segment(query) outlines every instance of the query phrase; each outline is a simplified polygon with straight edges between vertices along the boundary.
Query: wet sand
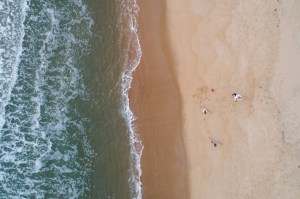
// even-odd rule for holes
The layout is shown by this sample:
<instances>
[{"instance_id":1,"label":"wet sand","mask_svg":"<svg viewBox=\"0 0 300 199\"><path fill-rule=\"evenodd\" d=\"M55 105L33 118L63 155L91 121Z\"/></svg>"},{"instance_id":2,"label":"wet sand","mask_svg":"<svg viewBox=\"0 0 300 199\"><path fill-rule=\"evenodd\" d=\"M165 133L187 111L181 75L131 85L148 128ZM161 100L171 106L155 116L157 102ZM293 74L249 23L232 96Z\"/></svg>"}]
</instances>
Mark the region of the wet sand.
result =
<instances>
[{"instance_id":1,"label":"wet sand","mask_svg":"<svg viewBox=\"0 0 300 199\"><path fill-rule=\"evenodd\" d=\"M300 136L299 132L300 128L300 86L300 13L300 2L290 0L286 1L266 1L252 0L248 1L172 0L145 2L139 1L140 9L139 29L143 54L142 62L135 73L131 95L132 107L137 118L136 124L144 145L142 160L144 198L239 198L299 198L300 194ZM244 96L242 101L234 102L231 95L234 91ZM212 138L219 144L215 147L210 143ZM209 111L205 116L201 111L204 107Z\"/></svg>"},{"instance_id":2,"label":"wet sand","mask_svg":"<svg viewBox=\"0 0 300 199\"><path fill-rule=\"evenodd\" d=\"M143 56L141 62L133 75L133 83L130 92L130 102L134 113L136 117L136 132L140 134L142 142L144 146L141 164L142 168L143 199L148 199L152 198L159 199L177 199L187 198L186 181L187 183L186 166L186 158L182 135L181 108L181 102L178 85L175 78L175 72L172 67L172 60L170 57L165 31L166 31L165 20L165 5L163 1L157 0L148 1L143 0L139 2L140 9L138 22L139 24L139 34Z\"/></svg>"}]
</instances>

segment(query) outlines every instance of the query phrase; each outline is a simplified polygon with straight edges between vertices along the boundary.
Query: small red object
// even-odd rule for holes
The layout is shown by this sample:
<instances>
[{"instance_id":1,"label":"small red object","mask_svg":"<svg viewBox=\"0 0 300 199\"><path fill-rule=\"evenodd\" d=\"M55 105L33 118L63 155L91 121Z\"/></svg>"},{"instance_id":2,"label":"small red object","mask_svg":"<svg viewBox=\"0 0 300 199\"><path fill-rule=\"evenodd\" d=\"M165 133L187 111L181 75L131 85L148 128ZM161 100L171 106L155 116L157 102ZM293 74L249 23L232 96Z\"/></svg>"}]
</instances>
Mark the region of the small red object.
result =
<instances>
[{"instance_id":1,"label":"small red object","mask_svg":"<svg viewBox=\"0 0 300 199\"><path fill-rule=\"evenodd\" d=\"M214 90L216 89L211 89L212 92L216 91Z\"/></svg>"}]
</instances>

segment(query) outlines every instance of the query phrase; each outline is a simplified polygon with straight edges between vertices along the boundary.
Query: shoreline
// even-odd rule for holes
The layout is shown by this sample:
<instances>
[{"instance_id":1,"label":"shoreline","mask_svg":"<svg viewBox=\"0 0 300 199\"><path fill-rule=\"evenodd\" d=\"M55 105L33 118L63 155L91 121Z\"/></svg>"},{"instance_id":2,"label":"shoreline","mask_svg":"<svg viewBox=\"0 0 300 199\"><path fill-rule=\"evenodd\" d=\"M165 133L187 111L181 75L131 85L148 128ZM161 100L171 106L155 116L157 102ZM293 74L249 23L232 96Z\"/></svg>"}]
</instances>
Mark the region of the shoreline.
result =
<instances>
[{"instance_id":1,"label":"shoreline","mask_svg":"<svg viewBox=\"0 0 300 199\"><path fill-rule=\"evenodd\" d=\"M138 2L140 9L138 19L138 32L143 55L140 64L134 72L133 77L132 86L130 90L130 106L136 118L135 125L136 132L140 137L144 146L141 162L142 166L142 175L143 199L152 198L177 199L187 198L187 184L185 162L185 151L181 132L182 126L180 109L181 105L179 91L173 70L166 38L165 19L165 7L164 2L157 0L151 2L144 0Z\"/></svg>"},{"instance_id":2,"label":"shoreline","mask_svg":"<svg viewBox=\"0 0 300 199\"><path fill-rule=\"evenodd\" d=\"M300 153L300 137L297 133L300 127L300 115L296 110L299 106L300 95L297 77L300 71L297 67L300 63L300 30L299 15L296 8L300 8L300 2L286 1L262 2L253 0L249 1L238 0L227 2L200 1L192 0L187 1L177 0L152 1L140 0L139 5L140 9L138 23L138 30L143 54L141 63L133 75L133 83L130 92L130 105L136 117L135 126L144 146L142 158L142 170L143 198L254 198L295 198L300 195L299 186L300 171L297 157ZM234 102L231 95L235 91L243 96L242 102ZM216 148L210 143L211 139L216 140L218 144ZM202 113L203 108L208 110L207 115Z\"/></svg>"}]
</instances>

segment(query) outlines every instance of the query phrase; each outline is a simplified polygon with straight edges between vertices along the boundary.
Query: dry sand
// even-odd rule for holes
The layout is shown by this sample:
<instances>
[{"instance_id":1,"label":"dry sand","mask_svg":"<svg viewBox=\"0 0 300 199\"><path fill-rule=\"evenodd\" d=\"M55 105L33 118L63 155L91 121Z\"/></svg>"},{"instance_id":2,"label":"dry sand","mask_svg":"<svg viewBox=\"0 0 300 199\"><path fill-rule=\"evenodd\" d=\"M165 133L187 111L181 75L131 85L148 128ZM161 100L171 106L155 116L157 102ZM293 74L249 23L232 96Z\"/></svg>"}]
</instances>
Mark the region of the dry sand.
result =
<instances>
[{"instance_id":1,"label":"dry sand","mask_svg":"<svg viewBox=\"0 0 300 199\"><path fill-rule=\"evenodd\" d=\"M157 0L153 1L141 0L139 4L141 8L140 12L139 27L143 55L142 62L134 76L131 100L134 112L137 117L136 124L145 147L142 160L144 198L200 198L207 199L262 198L288 198L295 199L300 198L300 45L300 1L292 0L281 1L242 0L219 1L207 0ZM244 99L240 102L234 102L231 95L234 91L240 93ZM218 141L218 146L214 148L210 142L211 137ZM202 111L203 106L209 110L205 116Z\"/></svg>"}]
</instances>

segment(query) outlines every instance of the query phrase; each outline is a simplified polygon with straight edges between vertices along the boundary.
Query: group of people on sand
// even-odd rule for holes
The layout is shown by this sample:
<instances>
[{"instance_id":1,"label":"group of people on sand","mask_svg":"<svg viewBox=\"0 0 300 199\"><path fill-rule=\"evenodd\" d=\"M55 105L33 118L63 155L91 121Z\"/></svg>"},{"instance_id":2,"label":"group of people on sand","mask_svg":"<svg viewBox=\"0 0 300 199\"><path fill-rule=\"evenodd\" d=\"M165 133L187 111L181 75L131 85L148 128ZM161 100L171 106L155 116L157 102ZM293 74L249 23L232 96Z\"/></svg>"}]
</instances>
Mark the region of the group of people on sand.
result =
<instances>
[{"instance_id":1,"label":"group of people on sand","mask_svg":"<svg viewBox=\"0 0 300 199\"><path fill-rule=\"evenodd\" d=\"M232 93L233 100L234 100L235 102L240 101L244 98L239 94L237 93ZM217 147L218 143L218 141L214 140L216 139L210 138L211 142L211 144L215 147ZM202 111L204 113L202 114L207 114L208 112L208 110L204 107Z\"/></svg>"}]
</instances>

